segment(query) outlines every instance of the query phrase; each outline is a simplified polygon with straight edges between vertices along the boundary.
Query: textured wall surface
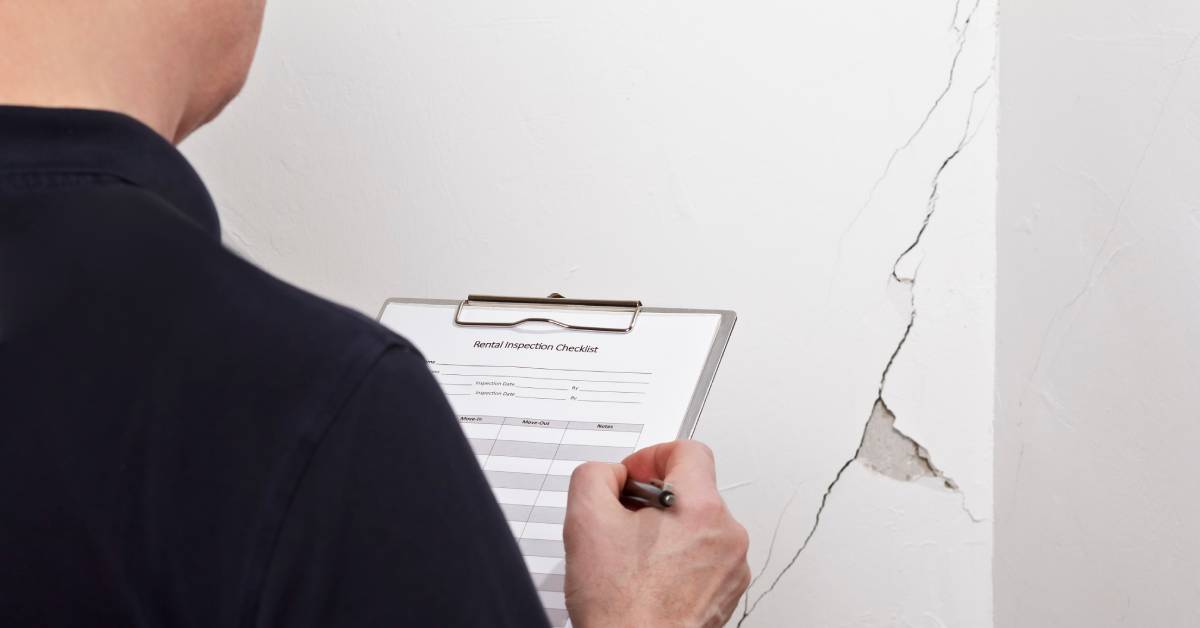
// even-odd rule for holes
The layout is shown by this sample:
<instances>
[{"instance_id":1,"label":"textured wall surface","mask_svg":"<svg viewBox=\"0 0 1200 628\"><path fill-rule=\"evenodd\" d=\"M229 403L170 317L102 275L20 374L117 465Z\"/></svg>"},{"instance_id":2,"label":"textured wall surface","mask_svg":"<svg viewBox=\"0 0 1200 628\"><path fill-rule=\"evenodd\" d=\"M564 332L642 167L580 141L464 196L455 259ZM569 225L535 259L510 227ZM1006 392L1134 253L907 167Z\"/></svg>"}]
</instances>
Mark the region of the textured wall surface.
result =
<instances>
[{"instance_id":1,"label":"textured wall surface","mask_svg":"<svg viewBox=\"0 0 1200 628\"><path fill-rule=\"evenodd\" d=\"M992 493L996 155L995 0L827 3L694 1L567 3L546 1L411 3L371 0L337 3L271 3L261 55L243 99L185 146L215 193L229 245L287 280L374 315L386 296L458 297L473 292L635 297L654 305L733 308L741 318L697 434L716 449L723 494L752 534L751 562L757 577L735 622L745 626L991 626L992 613Z\"/></svg>"},{"instance_id":2,"label":"textured wall surface","mask_svg":"<svg viewBox=\"0 0 1200 628\"><path fill-rule=\"evenodd\" d=\"M1121 1L1115 0L1009 0L1001 10L1001 83L996 507L996 625L1003 628L1054 626L1200 626L1200 544L1200 507L1195 500L1196 446L1200 441L1200 297L1200 16L1200 3L1168 0Z\"/></svg>"}]
</instances>

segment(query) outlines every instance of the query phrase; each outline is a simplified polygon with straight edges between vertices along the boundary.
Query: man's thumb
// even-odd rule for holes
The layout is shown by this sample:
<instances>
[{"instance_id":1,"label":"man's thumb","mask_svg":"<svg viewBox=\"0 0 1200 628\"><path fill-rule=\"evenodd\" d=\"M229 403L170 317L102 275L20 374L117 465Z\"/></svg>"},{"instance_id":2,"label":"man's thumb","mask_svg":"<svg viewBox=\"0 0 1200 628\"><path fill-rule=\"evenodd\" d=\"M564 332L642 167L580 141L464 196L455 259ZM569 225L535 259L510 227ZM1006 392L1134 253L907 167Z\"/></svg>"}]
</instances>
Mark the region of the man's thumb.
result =
<instances>
[{"instance_id":1,"label":"man's thumb","mask_svg":"<svg viewBox=\"0 0 1200 628\"><path fill-rule=\"evenodd\" d=\"M587 462L577 467L572 474L569 487L568 500L568 509L573 502L586 503L595 507L602 507L607 504L620 507L619 497L628 475L625 465L594 462Z\"/></svg>"}]
</instances>

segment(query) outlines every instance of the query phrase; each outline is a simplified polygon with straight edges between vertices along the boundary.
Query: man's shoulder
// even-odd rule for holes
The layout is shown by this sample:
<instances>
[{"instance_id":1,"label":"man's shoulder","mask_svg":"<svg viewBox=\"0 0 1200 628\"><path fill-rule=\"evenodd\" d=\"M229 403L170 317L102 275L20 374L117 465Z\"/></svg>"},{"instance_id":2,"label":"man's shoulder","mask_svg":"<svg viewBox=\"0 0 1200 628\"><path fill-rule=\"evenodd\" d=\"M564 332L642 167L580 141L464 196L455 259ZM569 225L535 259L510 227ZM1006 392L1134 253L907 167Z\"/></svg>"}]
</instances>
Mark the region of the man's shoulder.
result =
<instances>
[{"instance_id":1,"label":"man's shoulder","mask_svg":"<svg viewBox=\"0 0 1200 628\"><path fill-rule=\"evenodd\" d=\"M197 238L194 260L183 256L175 260L181 274L189 275L187 285L196 292L195 297L211 299L219 303L218 314L228 324L242 325L255 329L260 337L273 340L291 349L304 345L325 347L347 343L361 343L375 350L398 347L412 349L407 341L359 312L316 295L275 276L214 238L204 236Z\"/></svg>"},{"instance_id":2,"label":"man's shoulder","mask_svg":"<svg viewBox=\"0 0 1200 628\"><path fill-rule=\"evenodd\" d=\"M418 354L408 341L360 312L309 292L272 274L215 239L207 238L196 244L193 257L181 257L172 261L183 281L176 287L163 288L163 292L189 324L196 326L201 334L228 334L230 338L213 338L246 355L241 359L252 360L255 354L270 362L288 362L295 366L306 364L319 371L342 369L345 362L370 362L386 351ZM202 312L202 317L185 314L191 306Z\"/></svg>"},{"instance_id":3,"label":"man's shoulder","mask_svg":"<svg viewBox=\"0 0 1200 628\"><path fill-rule=\"evenodd\" d=\"M358 312L314 295L268 273L224 246L216 235L208 232L159 196L131 185L115 184L53 190L5 203L7 209L30 208L28 220L39 225L24 236L22 266L39 276L31 290L55 292L27 300L42 305L30 317L48 321L53 312L76 311L78 324L67 331L85 344L131 358L125 365L135 372L145 364L173 364L191 376L223 376L230 386L261 386L264 391L314 401L312 394L330 387L333 381L361 374L385 351L395 350L420 356L406 340Z\"/></svg>"}]
</instances>

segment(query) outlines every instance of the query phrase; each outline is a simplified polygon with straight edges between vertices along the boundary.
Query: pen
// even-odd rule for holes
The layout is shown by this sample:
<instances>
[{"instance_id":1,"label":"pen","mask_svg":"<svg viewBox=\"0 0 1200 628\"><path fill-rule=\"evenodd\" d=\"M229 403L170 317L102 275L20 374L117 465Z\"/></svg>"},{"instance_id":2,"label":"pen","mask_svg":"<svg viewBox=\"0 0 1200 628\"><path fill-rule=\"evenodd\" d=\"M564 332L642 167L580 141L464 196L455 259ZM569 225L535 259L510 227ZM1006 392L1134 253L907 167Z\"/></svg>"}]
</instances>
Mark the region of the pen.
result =
<instances>
[{"instance_id":1,"label":"pen","mask_svg":"<svg viewBox=\"0 0 1200 628\"><path fill-rule=\"evenodd\" d=\"M672 507L676 500L676 495L671 486L662 481L642 482L628 479L622 491L621 500L631 505L653 507L663 509Z\"/></svg>"}]
</instances>

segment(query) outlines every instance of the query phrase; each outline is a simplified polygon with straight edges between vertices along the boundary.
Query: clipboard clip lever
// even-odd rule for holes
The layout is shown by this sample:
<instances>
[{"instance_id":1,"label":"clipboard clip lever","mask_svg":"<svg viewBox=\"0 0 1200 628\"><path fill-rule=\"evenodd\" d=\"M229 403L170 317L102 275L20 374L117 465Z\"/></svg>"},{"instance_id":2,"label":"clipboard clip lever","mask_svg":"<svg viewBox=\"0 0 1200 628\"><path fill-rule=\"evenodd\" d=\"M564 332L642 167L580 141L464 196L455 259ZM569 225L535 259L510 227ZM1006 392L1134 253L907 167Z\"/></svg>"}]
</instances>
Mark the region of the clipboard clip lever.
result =
<instances>
[{"instance_id":1,"label":"clipboard clip lever","mask_svg":"<svg viewBox=\"0 0 1200 628\"><path fill-rule=\"evenodd\" d=\"M556 292L545 298L529 297L512 297L489 295L470 295L459 303L454 316L454 323L459 326L470 327L489 327L514 328L527 323L546 323L570 330L615 333L629 333L633 328L642 309L642 302L637 300L569 299ZM528 317L513 321L472 321L463 319L462 315L465 308L489 305L544 306L575 308L595 308L607 311L626 311L630 313L629 323L623 327L611 327L584 325L568 323L547 317Z\"/></svg>"}]
</instances>

